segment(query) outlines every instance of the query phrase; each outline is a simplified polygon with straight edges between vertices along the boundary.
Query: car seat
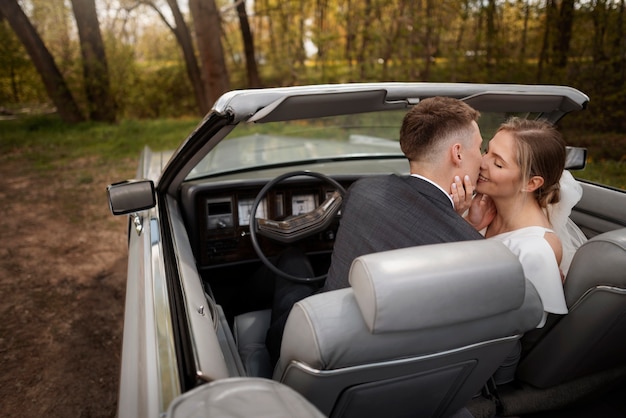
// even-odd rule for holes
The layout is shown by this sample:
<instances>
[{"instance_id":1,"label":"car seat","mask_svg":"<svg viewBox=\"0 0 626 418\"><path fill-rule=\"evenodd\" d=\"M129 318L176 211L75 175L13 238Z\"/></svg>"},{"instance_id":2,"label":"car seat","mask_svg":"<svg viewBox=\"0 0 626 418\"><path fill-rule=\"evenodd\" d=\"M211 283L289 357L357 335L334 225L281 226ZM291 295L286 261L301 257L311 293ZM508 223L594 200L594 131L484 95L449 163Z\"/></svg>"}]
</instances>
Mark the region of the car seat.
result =
<instances>
[{"instance_id":1,"label":"car seat","mask_svg":"<svg viewBox=\"0 0 626 418\"><path fill-rule=\"evenodd\" d=\"M550 328L541 335L524 356L518 366L517 378L522 381L538 388L546 388L596 373L626 365L626 358L623 354L626 349L626 227L595 236L581 246L575 254L564 284L565 297L569 312L565 316L553 318Z\"/></svg>"},{"instance_id":2,"label":"car seat","mask_svg":"<svg viewBox=\"0 0 626 418\"><path fill-rule=\"evenodd\" d=\"M326 415L333 417L383 416L449 416L462 408L483 386L517 344L522 334L538 325L543 313L542 303L534 287L525 279L518 259L501 243L489 240L420 246L366 255L355 259L350 272L351 287L310 296L294 305L285 328L279 361L272 377L302 394Z\"/></svg>"}]
</instances>

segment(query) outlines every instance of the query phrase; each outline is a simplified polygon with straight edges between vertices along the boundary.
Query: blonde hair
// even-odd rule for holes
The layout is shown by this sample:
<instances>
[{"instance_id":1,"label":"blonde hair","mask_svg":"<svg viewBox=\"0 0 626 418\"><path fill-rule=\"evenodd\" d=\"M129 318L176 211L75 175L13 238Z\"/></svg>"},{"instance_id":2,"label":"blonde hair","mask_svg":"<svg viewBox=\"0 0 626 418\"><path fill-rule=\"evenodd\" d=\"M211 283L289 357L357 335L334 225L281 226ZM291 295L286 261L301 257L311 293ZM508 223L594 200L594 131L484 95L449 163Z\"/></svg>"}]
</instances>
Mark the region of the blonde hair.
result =
<instances>
[{"instance_id":1,"label":"blonde hair","mask_svg":"<svg viewBox=\"0 0 626 418\"><path fill-rule=\"evenodd\" d=\"M526 183L534 176L541 176L544 180L544 184L534 191L534 196L541 207L545 208L549 204L558 203L560 199L559 183L565 164L566 150L565 143L557 129L549 123L544 121L522 119L515 117L510 119L499 127L498 131L505 131L511 134L515 138L517 146L517 161L520 167L522 180Z\"/></svg>"}]
</instances>

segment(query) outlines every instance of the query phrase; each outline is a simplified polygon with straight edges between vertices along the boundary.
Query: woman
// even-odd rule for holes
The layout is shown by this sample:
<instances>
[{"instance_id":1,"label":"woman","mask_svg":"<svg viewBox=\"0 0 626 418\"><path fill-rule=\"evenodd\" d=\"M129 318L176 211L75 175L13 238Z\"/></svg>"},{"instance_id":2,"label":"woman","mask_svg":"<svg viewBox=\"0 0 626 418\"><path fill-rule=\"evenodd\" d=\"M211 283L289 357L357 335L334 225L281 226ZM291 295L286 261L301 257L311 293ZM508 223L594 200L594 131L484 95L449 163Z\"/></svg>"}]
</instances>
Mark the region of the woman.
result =
<instances>
[{"instance_id":1,"label":"woman","mask_svg":"<svg viewBox=\"0 0 626 418\"><path fill-rule=\"evenodd\" d=\"M483 156L479 177L476 186L477 193L467 218L469 222L477 227L486 220L491 219L484 231L485 238L501 240L520 259L526 278L532 282L540 295L544 308L544 317L538 327L543 327L548 312L563 315L568 312L561 283L565 276L558 266L566 270L574 251L568 246L565 264L561 238L569 242L570 237L559 237L554 228L554 208L559 202L562 177L577 186L570 174L564 170L565 160L565 144L558 131L551 125L545 122L514 118L502 124L489 144L487 152ZM568 209L558 214L559 232L561 228L562 219L567 220L571 207L579 198L580 194Z\"/></svg>"}]
</instances>

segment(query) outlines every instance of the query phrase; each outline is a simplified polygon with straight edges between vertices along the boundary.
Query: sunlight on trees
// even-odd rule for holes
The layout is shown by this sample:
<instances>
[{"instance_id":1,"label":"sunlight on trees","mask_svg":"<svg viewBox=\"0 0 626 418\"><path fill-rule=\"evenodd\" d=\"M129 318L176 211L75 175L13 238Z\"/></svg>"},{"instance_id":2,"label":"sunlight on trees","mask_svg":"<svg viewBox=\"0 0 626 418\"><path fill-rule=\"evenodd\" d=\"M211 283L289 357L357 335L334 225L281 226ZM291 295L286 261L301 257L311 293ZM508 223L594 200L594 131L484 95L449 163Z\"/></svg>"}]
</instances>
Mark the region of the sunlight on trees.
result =
<instances>
[{"instance_id":1,"label":"sunlight on trees","mask_svg":"<svg viewBox=\"0 0 626 418\"><path fill-rule=\"evenodd\" d=\"M431 81L549 83L573 85L593 97L583 124L588 128L626 130L626 51L625 0L388 0L329 0L312 2L304 0L97 0L96 5L105 46L112 94L117 105L118 117L146 117L204 113L222 89L321 83L376 81ZM74 92L82 91L83 78L76 24L69 0L21 0L20 4L52 55L69 88ZM31 101L41 101L41 84L20 43L3 18L0 33L4 52L0 57L0 106L8 107ZM200 18L201 24L194 24L193 11L209 10L214 3L218 19L209 24L209 17Z\"/></svg>"}]
</instances>

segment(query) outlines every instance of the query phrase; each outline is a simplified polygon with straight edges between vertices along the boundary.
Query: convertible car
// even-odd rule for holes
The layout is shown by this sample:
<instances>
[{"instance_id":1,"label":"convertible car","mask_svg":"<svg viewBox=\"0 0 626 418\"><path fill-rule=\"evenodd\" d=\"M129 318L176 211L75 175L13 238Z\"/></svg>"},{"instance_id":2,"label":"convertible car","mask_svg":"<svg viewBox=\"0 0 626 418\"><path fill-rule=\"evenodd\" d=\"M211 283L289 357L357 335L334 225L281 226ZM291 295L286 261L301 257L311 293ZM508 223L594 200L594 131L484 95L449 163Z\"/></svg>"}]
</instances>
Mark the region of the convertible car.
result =
<instances>
[{"instance_id":1,"label":"convertible car","mask_svg":"<svg viewBox=\"0 0 626 418\"><path fill-rule=\"evenodd\" d=\"M502 245L491 240L421 246L365 255L354 260L350 273L351 288L317 294L296 303L287 321L278 364L271 366L264 342L271 314L274 275L298 282L322 283L328 270L336 233L341 224L343 192L356 180L368 176L408 173L409 165L398 144L399 129L405 112L424 98L443 95L461 99L481 112L479 123L484 140L489 141L499 124L513 116L557 122L571 112L584 110L590 98L571 87L448 83L359 83L233 91L224 95L174 153L143 150L136 178L110 185L107 190L112 214L129 216L129 253L119 401L119 417L308 416L354 417L541 416L625 416L626 369L626 191L580 180L584 194L569 216L589 239L576 252L564 285L569 314L549 316L546 326L535 330L542 314L541 302L533 286L524 278L519 261ZM315 273L310 277L294 276L276 267L276 258L293 247L305 253ZM586 149L570 147L566 165L574 174L585 166ZM495 374L500 367L515 367L515 381L500 383ZM517 346L524 348L518 365L507 365L507 355Z\"/></svg>"}]
</instances>

